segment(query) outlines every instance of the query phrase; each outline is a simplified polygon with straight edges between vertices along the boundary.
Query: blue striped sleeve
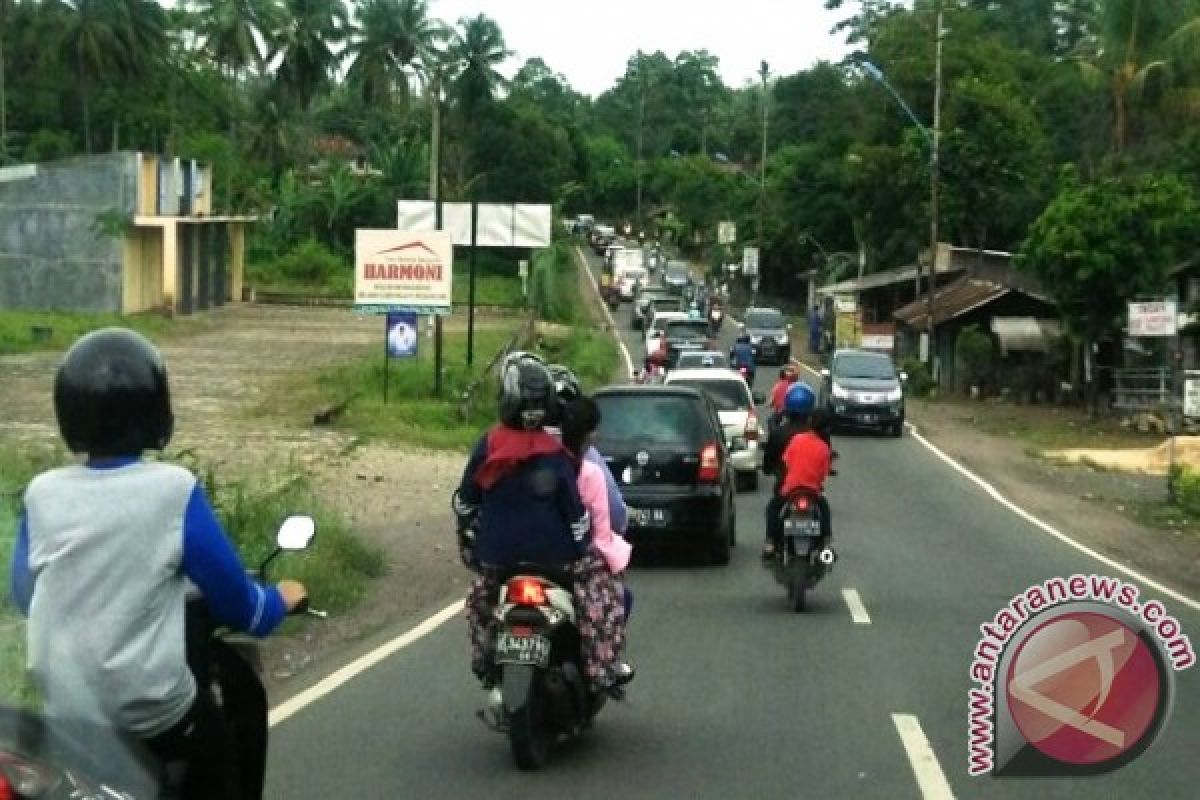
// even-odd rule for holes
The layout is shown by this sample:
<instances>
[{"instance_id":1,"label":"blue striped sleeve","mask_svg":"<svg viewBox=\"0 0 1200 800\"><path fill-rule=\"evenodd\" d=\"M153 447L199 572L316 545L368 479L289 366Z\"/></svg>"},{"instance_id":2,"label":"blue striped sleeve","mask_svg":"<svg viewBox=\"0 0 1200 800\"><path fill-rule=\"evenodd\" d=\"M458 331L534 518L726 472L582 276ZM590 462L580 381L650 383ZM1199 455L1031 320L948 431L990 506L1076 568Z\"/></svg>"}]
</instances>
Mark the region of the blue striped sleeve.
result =
<instances>
[{"instance_id":1,"label":"blue striped sleeve","mask_svg":"<svg viewBox=\"0 0 1200 800\"><path fill-rule=\"evenodd\" d=\"M30 571L28 562L29 548L29 536L26 518L23 513L19 519L17 535L12 555L10 574L10 592L13 603L23 614L28 615L34 586L34 577Z\"/></svg>"},{"instance_id":2,"label":"blue striped sleeve","mask_svg":"<svg viewBox=\"0 0 1200 800\"><path fill-rule=\"evenodd\" d=\"M259 637L267 636L281 623L287 613L283 598L277 588L262 586L247 575L232 545L226 536L201 486L197 485L192 494L185 513L183 539L183 571L200 589L212 614L218 622Z\"/></svg>"}]
</instances>

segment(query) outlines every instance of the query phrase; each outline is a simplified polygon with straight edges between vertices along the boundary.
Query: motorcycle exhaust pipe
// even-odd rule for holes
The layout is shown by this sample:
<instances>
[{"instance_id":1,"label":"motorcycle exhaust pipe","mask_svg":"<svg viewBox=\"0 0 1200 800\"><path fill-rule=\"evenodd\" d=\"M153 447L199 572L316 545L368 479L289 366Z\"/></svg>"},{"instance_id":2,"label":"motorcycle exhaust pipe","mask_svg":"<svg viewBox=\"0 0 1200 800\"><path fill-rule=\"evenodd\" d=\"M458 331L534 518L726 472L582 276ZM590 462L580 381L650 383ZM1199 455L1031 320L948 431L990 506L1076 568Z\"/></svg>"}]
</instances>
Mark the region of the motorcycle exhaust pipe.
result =
<instances>
[{"instance_id":1,"label":"motorcycle exhaust pipe","mask_svg":"<svg viewBox=\"0 0 1200 800\"><path fill-rule=\"evenodd\" d=\"M818 554L818 561L825 566L831 566L837 561L837 556L834 550L829 547L824 547Z\"/></svg>"}]
</instances>

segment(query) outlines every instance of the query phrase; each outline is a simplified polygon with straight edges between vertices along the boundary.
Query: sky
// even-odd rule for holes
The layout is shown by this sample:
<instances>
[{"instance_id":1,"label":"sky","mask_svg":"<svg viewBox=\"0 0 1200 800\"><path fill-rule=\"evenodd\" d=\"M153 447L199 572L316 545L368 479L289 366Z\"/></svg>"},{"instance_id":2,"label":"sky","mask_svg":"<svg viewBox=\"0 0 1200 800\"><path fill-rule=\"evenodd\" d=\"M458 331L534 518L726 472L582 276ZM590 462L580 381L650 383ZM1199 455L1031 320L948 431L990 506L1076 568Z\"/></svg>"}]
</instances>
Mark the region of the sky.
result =
<instances>
[{"instance_id":1,"label":"sky","mask_svg":"<svg viewBox=\"0 0 1200 800\"><path fill-rule=\"evenodd\" d=\"M825 11L823 0L599 0L431 0L430 15L453 25L460 17L486 14L499 24L509 49L517 53L501 71L509 77L530 57L541 57L551 70L563 74L575 90L595 97L613 86L636 50L662 51L672 59L682 50L706 49L718 57L724 83L735 88L757 81L760 62L766 60L773 76L793 74L821 60L839 61L848 51L841 37L829 34L834 24L848 14L847 9L835 12Z\"/></svg>"}]
</instances>

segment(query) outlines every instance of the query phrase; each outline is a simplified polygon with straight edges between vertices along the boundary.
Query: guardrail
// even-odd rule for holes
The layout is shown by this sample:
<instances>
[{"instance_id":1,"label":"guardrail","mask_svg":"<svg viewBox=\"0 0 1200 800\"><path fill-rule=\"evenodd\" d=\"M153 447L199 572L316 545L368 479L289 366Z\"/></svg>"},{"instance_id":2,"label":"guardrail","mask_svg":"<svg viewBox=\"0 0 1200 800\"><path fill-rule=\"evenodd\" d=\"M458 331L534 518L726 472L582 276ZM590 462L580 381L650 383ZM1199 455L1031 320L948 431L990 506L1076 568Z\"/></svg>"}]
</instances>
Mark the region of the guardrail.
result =
<instances>
[{"instance_id":1,"label":"guardrail","mask_svg":"<svg viewBox=\"0 0 1200 800\"><path fill-rule=\"evenodd\" d=\"M463 392L460 399L460 415L463 421L469 421L471 410L475 396L492 374L503 358L515 350L526 349L536 333L536 317L531 314L524 324L509 340L502 348L495 353L482 372Z\"/></svg>"}]
</instances>

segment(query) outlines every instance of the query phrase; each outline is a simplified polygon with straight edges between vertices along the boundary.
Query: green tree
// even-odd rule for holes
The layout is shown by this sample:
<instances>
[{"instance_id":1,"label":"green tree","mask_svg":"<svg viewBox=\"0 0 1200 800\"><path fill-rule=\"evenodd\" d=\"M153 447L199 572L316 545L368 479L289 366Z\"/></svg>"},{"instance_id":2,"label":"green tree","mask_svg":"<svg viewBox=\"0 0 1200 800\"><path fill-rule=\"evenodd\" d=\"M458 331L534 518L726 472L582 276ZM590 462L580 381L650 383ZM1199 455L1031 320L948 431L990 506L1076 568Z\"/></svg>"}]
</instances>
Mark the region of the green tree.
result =
<instances>
[{"instance_id":1,"label":"green tree","mask_svg":"<svg viewBox=\"0 0 1200 800\"><path fill-rule=\"evenodd\" d=\"M355 7L355 22L349 51L353 59L346 80L357 89L364 104L368 106L380 103L390 106L397 97L406 102L410 93L410 79L417 64L444 39L445 31L441 24L428 16L428 0L362 0Z\"/></svg>"},{"instance_id":2,"label":"green tree","mask_svg":"<svg viewBox=\"0 0 1200 800\"><path fill-rule=\"evenodd\" d=\"M1189 0L1173 3L1154 2L1150 0L1106 0L1101 6L1101 21L1098 39L1088 42L1082 65L1095 82L1106 86L1112 105L1112 149L1117 156L1124 154L1135 126L1134 112L1145 97L1148 85L1153 79L1177 103L1181 103L1194 110L1197 55L1200 50L1200 2Z\"/></svg>"},{"instance_id":3,"label":"green tree","mask_svg":"<svg viewBox=\"0 0 1200 800\"><path fill-rule=\"evenodd\" d=\"M1032 227L1020 253L1019 264L1037 278L1058 303L1070 330L1087 343L1118 330L1128 300L1165 291L1167 269L1194 251L1200 232L1195 196L1186 184L1171 175L1147 175L1133 179L1110 178L1085 186L1070 178Z\"/></svg>"},{"instance_id":4,"label":"green tree","mask_svg":"<svg viewBox=\"0 0 1200 800\"><path fill-rule=\"evenodd\" d=\"M64 58L72 67L79 93L83 124L84 151L91 153L92 148L91 121L91 108L92 94L96 84L107 85L130 58L126 48L131 32L128 20L122 16L122 7L114 0L54 0L60 4L66 24L61 34Z\"/></svg>"},{"instance_id":5,"label":"green tree","mask_svg":"<svg viewBox=\"0 0 1200 800\"><path fill-rule=\"evenodd\" d=\"M484 105L491 101L498 90L505 86L506 81L497 69L512 53L507 49L501 29L493 19L481 14L472 18L464 18L459 21L459 29L449 49L450 56L458 66L453 82L452 88L464 119L469 119Z\"/></svg>"},{"instance_id":6,"label":"green tree","mask_svg":"<svg viewBox=\"0 0 1200 800\"><path fill-rule=\"evenodd\" d=\"M299 111L307 111L315 97L329 86L334 72L344 55L335 49L345 41L348 21L345 9L338 0L283 0L284 13L281 27L273 35L277 53L281 59L275 76L281 95Z\"/></svg>"}]
</instances>

